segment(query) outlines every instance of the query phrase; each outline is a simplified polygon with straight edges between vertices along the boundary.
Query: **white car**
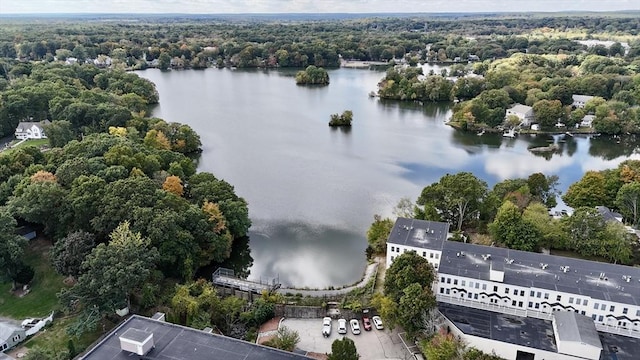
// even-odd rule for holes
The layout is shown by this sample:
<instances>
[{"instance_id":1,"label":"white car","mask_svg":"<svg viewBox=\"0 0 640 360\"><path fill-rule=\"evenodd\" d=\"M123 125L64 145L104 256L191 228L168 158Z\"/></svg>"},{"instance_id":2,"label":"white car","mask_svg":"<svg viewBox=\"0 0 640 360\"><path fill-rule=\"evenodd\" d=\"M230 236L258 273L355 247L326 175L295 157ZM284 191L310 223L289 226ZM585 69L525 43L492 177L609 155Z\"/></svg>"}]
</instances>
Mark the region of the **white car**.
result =
<instances>
[{"instance_id":1,"label":"white car","mask_svg":"<svg viewBox=\"0 0 640 360\"><path fill-rule=\"evenodd\" d=\"M350 326L353 334L356 335L360 334L360 329L359 322L357 319L353 319L351 320L350 321Z\"/></svg>"},{"instance_id":2,"label":"white car","mask_svg":"<svg viewBox=\"0 0 640 360\"><path fill-rule=\"evenodd\" d=\"M380 330L384 329L382 321L380 317L378 316L373 316L372 319L372 321L376 329Z\"/></svg>"},{"instance_id":3,"label":"white car","mask_svg":"<svg viewBox=\"0 0 640 360\"><path fill-rule=\"evenodd\" d=\"M341 334L346 334L347 332L347 321L344 319L339 319L338 322L338 333Z\"/></svg>"},{"instance_id":4,"label":"white car","mask_svg":"<svg viewBox=\"0 0 640 360\"><path fill-rule=\"evenodd\" d=\"M329 337L331 333L332 323L332 321L330 317L325 317L324 316L323 321L322 333L324 337Z\"/></svg>"}]
</instances>

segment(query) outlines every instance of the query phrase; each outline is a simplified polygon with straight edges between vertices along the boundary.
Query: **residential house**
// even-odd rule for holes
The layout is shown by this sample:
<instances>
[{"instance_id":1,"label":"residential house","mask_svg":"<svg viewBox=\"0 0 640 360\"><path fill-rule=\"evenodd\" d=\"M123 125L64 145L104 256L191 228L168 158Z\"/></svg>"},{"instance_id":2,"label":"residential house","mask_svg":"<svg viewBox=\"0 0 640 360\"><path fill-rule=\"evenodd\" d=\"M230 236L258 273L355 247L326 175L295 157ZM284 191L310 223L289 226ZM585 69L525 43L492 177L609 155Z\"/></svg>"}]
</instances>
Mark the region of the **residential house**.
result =
<instances>
[{"instance_id":1,"label":"residential house","mask_svg":"<svg viewBox=\"0 0 640 360\"><path fill-rule=\"evenodd\" d=\"M39 122L20 122L17 127L15 131L15 137L18 139L40 139L47 138L44 128L45 125L49 125L51 122L48 120L44 120Z\"/></svg>"},{"instance_id":2,"label":"residential house","mask_svg":"<svg viewBox=\"0 0 640 360\"><path fill-rule=\"evenodd\" d=\"M640 350L640 268L453 241L448 240L449 224L415 219L398 218L387 240L387 266L391 265L396 257L407 251L414 251L431 263L437 273L433 288L440 311L448 328L470 345L489 353L493 351L504 358L560 360L592 358L611 359L611 349L619 348L617 360L635 359ZM582 342L587 344L591 355L586 356L578 345ZM563 334L566 328L579 329L579 334ZM573 318L566 319L567 314L555 315L560 312L571 313ZM594 340L595 331L602 345ZM508 329L502 333L495 329Z\"/></svg>"},{"instance_id":3,"label":"residential house","mask_svg":"<svg viewBox=\"0 0 640 360\"><path fill-rule=\"evenodd\" d=\"M25 329L18 325L8 322L0 322L0 352L4 352L12 348L16 345L21 342L26 338Z\"/></svg>"},{"instance_id":4,"label":"residential house","mask_svg":"<svg viewBox=\"0 0 640 360\"><path fill-rule=\"evenodd\" d=\"M479 61L480 61L480 59L477 55L471 54L469 55L468 56L468 61L472 62Z\"/></svg>"},{"instance_id":5,"label":"residential house","mask_svg":"<svg viewBox=\"0 0 640 360\"><path fill-rule=\"evenodd\" d=\"M581 126L579 127L592 127L593 123L594 118L595 120L595 115L585 115L582 119L579 125Z\"/></svg>"},{"instance_id":6,"label":"residential house","mask_svg":"<svg viewBox=\"0 0 640 360\"><path fill-rule=\"evenodd\" d=\"M620 214L609 209L608 207L604 206L596 206L596 209L601 215L605 221L616 221L622 223L623 223L623 216Z\"/></svg>"},{"instance_id":7,"label":"residential house","mask_svg":"<svg viewBox=\"0 0 640 360\"><path fill-rule=\"evenodd\" d=\"M572 106L575 108L584 108L586 103L595 97L592 96L582 95L573 94L572 97L573 101Z\"/></svg>"},{"instance_id":8,"label":"residential house","mask_svg":"<svg viewBox=\"0 0 640 360\"><path fill-rule=\"evenodd\" d=\"M520 104L515 104L510 108L506 110L506 117L512 115L517 117L521 120L521 125L529 126L534 119L534 113L532 107Z\"/></svg>"}]
</instances>

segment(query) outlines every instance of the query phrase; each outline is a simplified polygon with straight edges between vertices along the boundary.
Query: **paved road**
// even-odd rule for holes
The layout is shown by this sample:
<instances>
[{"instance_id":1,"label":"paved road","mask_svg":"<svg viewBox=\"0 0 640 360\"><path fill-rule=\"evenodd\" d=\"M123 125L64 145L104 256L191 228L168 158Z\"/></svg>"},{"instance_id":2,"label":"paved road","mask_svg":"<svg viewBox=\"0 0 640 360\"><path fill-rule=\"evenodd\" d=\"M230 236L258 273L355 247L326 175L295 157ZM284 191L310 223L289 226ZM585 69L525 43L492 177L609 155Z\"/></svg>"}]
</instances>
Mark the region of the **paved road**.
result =
<instances>
[{"instance_id":1,"label":"paved road","mask_svg":"<svg viewBox=\"0 0 640 360\"><path fill-rule=\"evenodd\" d=\"M372 277L376 275L379 263L383 260L379 258L375 258L373 263L369 264L366 269L362 280L356 284L338 289L324 289L310 290L306 289L284 288L277 289L277 292L283 294L289 293L296 294L302 294L302 296L318 297L329 296L343 295L348 293L355 289L360 288L366 285Z\"/></svg>"}]
</instances>

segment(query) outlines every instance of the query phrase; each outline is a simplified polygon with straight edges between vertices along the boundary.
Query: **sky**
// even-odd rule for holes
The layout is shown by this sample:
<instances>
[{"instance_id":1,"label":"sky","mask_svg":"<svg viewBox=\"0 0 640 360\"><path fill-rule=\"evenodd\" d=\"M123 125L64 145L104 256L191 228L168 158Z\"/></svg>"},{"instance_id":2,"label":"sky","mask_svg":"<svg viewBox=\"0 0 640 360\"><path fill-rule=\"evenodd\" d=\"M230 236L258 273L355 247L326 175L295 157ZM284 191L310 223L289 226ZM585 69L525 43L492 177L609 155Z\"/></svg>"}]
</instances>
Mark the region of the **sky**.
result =
<instances>
[{"instance_id":1,"label":"sky","mask_svg":"<svg viewBox=\"0 0 640 360\"><path fill-rule=\"evenodd\" d=\"M430 13L447 12L519 12L542 11L546 12L569 11L603 11L640 10L640 0L0 0L0 14L39 13L183 13L206 14L237 13L366 13L399 12L409 13L416 12Z\"/></svg>"}]
</instances>

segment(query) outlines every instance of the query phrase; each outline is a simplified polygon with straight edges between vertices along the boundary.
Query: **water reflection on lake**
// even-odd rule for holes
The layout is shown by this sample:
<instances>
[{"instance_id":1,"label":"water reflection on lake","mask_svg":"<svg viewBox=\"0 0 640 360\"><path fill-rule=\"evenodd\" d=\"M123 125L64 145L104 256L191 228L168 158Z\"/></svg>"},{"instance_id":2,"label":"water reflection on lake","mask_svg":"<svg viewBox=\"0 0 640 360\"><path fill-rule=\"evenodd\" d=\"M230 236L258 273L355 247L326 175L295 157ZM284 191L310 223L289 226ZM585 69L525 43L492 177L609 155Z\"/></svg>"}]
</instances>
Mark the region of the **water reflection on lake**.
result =
<instances>
[{"instance_id":1,"label":"water reflection on lake","mask_svg":"<svg viewBox=\"0 0 640 360\"><path fill-rule=\"evenodd\" d=\"M201 135L204 147L198 170L209 171L233 184L238 194L247 199L253 224L250 234L251 265L249 278L278 277L284 285L319 287L354 283L360 278L365 266L366 231L375 214L390 215L393 207L401 197L417 198L422 188L447 173L469 170L492 185L506 178L524 177L536 172L559 175L562 190L580 178L586 170L598 170L613 167L628 157L638 158L635 139L620 140L603 138L555 136L521 136L515 139L503 138L500 133L479 135L455 131L444 123L451 115L450 104L422 104L380 100L368 96L383 76L383 72L352 69L329 70L331 85L323 87L302 87L295 84L293 71L207 69L203 71L170 71L147 70L137 73L157 84L161 102L153 111L153 116L189 124ZM348 109L354 112L353 128L349 131L328 128L329 115ZM560 150L553 154L533 154L527 149L557 143Z\"/></svg>"}]
</instances>

